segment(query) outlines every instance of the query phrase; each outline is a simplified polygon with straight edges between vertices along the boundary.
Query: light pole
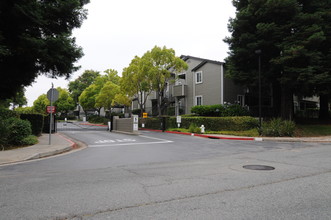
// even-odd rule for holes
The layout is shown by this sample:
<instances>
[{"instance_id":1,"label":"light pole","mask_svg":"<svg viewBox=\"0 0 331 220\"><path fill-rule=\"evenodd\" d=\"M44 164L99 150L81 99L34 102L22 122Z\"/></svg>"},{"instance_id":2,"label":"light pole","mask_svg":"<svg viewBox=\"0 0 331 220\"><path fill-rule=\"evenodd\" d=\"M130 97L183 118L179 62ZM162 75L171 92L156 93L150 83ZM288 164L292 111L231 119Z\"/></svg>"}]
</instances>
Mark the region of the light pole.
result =
<instances>
[{"instance_id":1,"label":"light pole","mask_svg":"<svg viewBox=\"0 0 331 220\"><path fill-rule=\"evenodd\" d=\"M258 100L259 104L258 104L259 106L259 126L261 129L262 123L261 114L262 110L261 105L262 105L261 96L261 55L262 51L259 49L260 50L256 50L255 52L258 56L258 82L259 92L258 90L259 96L259 102Z\"/></svg>"}]
</instances>

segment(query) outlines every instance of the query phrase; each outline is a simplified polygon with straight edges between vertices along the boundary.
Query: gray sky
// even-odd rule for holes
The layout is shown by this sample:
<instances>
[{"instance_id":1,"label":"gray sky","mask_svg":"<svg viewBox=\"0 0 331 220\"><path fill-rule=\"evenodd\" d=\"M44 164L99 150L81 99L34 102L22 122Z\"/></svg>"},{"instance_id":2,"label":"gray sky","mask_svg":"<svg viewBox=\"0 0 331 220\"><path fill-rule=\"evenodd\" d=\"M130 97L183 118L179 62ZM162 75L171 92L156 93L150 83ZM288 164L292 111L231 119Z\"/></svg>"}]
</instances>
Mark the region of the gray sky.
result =
<instances>
[{"instance_id":1,"label":"gray sky","mask_svg":"<svg viewBox=\"0 0 331 220\"><path fill-rule=\"evenodd\" d=\"M228 46L222 40L229 35L227 28L228 19L235 16L235 9L232 5L231 0L141 0L122 0L118 1L112 0L91 0L91 3L86 6L88 10L88 17L84 22L81 28L74 30L73 34L76 38L76 43L83 48L85 56L79 60L80 70L73 74L69 81L74 80L86 70L90 69L102 72L107 69L113 69L117 70L120 76L123 69L128 66L135 55L142 56L146 51L150 50L156 45L162 47L173 48L176 52L176 56L187 55L221 61L227 56ZM35 83L26 88L26 96L28 99L28 106L32 106L33 102L40 95L47 92L50 88L53 82L55 87L59 87L67 88L68 82L64 78L54 79L47 78L42 76L37 79Z\"/></svg>"}]
</instances>

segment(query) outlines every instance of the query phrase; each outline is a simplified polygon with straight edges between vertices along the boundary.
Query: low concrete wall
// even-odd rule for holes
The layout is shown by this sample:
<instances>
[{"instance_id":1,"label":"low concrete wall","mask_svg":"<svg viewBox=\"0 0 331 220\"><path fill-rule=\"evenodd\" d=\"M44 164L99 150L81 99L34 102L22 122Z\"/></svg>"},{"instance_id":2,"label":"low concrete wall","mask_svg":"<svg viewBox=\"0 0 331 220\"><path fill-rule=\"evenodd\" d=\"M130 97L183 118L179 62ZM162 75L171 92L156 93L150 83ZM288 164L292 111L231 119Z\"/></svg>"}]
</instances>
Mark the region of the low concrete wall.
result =
<instances>
[{"instance_id":1,"label":"low concrete wall","mask_svg":"<svg viewBox=\"0 0 331 220\"><path fill-rule=\"evenodd\" d=\"M120 118L117 116L116 115L113 119L113 131L116 132L120 132L134 134L138 134L138 130L134 130L134 119L132 118Z\"/></svg>"}]
</instances>

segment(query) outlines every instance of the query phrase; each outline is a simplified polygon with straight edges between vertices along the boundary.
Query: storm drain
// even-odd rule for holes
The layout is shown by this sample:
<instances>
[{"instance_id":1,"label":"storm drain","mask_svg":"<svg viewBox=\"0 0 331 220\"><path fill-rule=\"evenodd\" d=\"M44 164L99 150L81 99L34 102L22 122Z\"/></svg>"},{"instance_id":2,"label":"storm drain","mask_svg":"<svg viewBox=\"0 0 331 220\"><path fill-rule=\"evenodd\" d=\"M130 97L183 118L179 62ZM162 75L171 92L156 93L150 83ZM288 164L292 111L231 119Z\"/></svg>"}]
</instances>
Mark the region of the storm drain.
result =
<instances>
[{"instance_id":1,"label":"storm drain","mask_svg":"<svg viewBox=\"0 0 331 220\"><path fill-rule=\"evenodd\" d=\"M274 170L275 168L275 167L263 165L247 165L243 166L243 168L253 170Z\"/></svg>"}]
</instances>

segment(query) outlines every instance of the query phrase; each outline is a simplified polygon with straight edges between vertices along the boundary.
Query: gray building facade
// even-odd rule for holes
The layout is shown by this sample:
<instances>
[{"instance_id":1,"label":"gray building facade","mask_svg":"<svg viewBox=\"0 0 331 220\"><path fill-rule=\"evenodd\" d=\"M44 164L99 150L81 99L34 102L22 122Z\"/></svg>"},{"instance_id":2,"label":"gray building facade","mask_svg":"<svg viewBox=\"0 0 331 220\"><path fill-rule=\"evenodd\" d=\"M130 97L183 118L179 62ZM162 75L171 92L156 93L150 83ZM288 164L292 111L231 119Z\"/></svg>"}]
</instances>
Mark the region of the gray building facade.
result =
<instances>
[{"instance_id":1,"label":"gray building facade","mask_svg":"<svg viewBox=\"0 0 331 220\"><path fill-rule=\"evenodd\" d=\"M201 105L228 104L226 103L244 105L245 103L244 97L245 89L242 87L235 85L231 79L226 78L225 74L224 63L217 61L190 56L182 55L181 58L188 64L188 68L185 72L173 74L173 79L166 84L165 95L167 102L166 109L174 109L172 111L175 115L190 114L192 106ZM146 103L146 111L151 115L155 115L156 103L156 95L152 92L148 97ZM138 108L137 103L133 103L132 108Z\"/></svg>"}]
</instances>

